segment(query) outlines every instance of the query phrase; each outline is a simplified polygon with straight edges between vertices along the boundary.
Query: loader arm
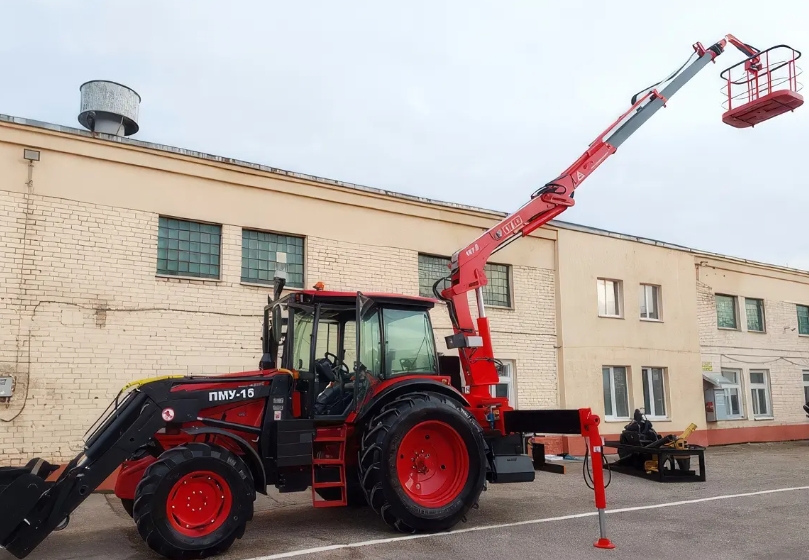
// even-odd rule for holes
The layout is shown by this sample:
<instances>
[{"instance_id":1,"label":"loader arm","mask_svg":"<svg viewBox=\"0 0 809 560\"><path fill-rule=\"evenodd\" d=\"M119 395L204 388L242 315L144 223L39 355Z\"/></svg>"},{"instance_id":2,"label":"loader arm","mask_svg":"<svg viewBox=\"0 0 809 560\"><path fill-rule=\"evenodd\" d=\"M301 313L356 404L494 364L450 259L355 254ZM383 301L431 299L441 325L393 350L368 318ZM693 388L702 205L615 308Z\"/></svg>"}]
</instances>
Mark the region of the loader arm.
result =
<instances>
[{"instance_id":1,"label":"loader arm","mask_svg":"<svg viewBox=\"0 0 809 560\"><path fill-rule=\"evenodd\" d=\"M515 212L507 216L451 257L450 285L440 293L437 288L440 280L434 286L434 294L447 303L454 334L446 337L447 347L458 349L466 384L470 388L469 399L473 406L484 407L491 406L498 400L490 397L490 386L499 382L488 322L484 306L482 289L487 283L484 268L491 255L546 224L574 204L574 191L635 132L661 108L665 106L669 99L701 70L723 52L727 44L731 43L748 56L753 56L759 51L729 35L706 49L699 43L693 45L694 52L686 64L669 77L633 97L631 107L596 138L582 155L560 175L534 192L530 200ZM476 291L478 319L473 320L468 297L470 291ZM655 88L665 82L665 86L659 91Z\"/></svg>"}]
</instances>

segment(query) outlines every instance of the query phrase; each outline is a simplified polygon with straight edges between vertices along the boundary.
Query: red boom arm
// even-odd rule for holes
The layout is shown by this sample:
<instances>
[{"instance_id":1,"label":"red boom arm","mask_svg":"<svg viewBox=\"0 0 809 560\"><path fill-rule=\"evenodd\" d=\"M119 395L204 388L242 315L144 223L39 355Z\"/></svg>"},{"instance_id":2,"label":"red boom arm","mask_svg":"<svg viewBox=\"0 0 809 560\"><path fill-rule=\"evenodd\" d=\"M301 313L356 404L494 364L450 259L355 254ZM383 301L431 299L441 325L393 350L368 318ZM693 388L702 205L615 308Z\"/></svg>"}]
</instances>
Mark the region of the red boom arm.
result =
<instances>
[{"instance_id":1,"label":"red boom arm","mask_svg":"<svg viewBox=\"0 0 809 560\"><path fill-rule=\"evenodd\" d=\"M529 202L488 230L463 249L453 255L450 263L451 285L439 294L447 303L455 334L446 338L448 348L458 348L466 383L470 389L469 400L473 406L507 406L507 399L491 398L489 387L499 381L483 299L482 287L488 282L483 269L492 254L506 245L544 225L574 204L574 190L601 165L622 143L667 102L669 98L703 68L723 52L728 41L751 58L759 51L729 35L707 49L698 43L693 46L695 52L686 64L666 80L667 84L660 92L653 87L590 144L589 148L557 178L536 191ZM468 293L475 290L479 317L474 322L470 308Z\"/></svg>"}]
</instances>

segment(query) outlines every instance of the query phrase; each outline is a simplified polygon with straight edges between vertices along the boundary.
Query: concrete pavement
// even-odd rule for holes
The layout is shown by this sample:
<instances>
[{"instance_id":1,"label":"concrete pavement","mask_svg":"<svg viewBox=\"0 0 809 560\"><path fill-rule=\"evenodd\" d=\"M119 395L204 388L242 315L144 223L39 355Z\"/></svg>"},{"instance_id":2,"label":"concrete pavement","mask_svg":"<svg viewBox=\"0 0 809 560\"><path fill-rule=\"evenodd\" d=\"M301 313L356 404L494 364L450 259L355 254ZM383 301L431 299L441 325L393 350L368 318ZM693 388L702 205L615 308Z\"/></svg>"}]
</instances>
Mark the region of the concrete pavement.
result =
<instances>
[{"instance_id":1,"label":"concrete pavement","mask_svg":"<svg viewBox=\"0 0 809 560\"><path fill-rule=\"evenodd\" d=\"M471 512L468 522L455 527L457 532L407 539L388 531L369 509L312 509L309 493L260 496L256 514L244 535L221 560L243 560L270 557L324 558L328 560L374 558L440 559L447 560L508 556L527 558L600 558L757 559L795 560L809 558L809 535L805 523L809 493L809 441L710 448L706 455L708 480L704 483L662 484L614 473L608 491L608 532L619 548L609 552L592 548L599 526L593 512L592 491L585 486L579 464L564 475L539 472L533 484L491 486L482 498L480 509ZM159 560L141 541L132 521L112 496L94 495L76 511L67 530L52 535L28 558L32 560ZM620 510L651 505L665 506L636 510ZM11 555L0 551L0 560L11 560ZM586 517L550 519L581 514Z\"/></svg>"}]
</instances>

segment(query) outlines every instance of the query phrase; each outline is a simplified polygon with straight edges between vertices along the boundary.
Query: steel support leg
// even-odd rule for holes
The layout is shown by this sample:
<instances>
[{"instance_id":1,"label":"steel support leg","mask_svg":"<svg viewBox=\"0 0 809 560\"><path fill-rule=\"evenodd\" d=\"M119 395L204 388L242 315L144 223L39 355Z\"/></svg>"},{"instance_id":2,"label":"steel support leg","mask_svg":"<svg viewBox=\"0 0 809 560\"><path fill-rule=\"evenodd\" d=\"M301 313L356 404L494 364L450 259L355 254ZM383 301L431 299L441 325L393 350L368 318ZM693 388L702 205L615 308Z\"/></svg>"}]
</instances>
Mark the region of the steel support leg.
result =
<instances>
[{"instance_id":1,"label":"steel support leg","mask_svg":"<svg viewBox=\"0 0 809 560\"><path fill-rule=\"evenodd\" d=\"M582 435L586 438L592 460L593 476L593 483L595 495L595 504L598 512L600 537L594 544L595 548L608 549L614 549L615 545L610 541L606 534L606 519L605 515L606 503L603 470L603 460L602 439L598 430L599 418L591 413L589 409L580 409Z\"/></svg>"}]
</instances>

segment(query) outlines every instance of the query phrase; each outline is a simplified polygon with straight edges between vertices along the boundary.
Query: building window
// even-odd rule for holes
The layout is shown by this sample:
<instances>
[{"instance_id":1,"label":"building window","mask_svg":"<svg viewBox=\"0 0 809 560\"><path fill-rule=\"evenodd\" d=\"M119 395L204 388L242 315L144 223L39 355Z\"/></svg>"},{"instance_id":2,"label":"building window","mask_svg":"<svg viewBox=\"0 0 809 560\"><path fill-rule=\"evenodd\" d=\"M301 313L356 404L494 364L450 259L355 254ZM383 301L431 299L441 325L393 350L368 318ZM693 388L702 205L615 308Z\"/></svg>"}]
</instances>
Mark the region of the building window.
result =
<instances>
[{"instance_id":1,"label":"building window","mask_svg":"<svg viewBox=\"0 0 809 560\"><path fill-rule=\"evenodd\" d=\"M804 401L809 404L809 370L804 370L802 373L803 379L804 397Z\"/></svg>"},{"instance_id":2,"label":"building window","mask_svg":"<svg viewBox=\"0 0 809 560\"><path fill-rule=\"evenodd\" d=\"M722 388L717 394L716 412L717 420L722 420L739 419L743 418L744 413L741 384L741 372L738 370L730 370L722 369L721 376L718 380Z\"/></svg>"},{"instance_id":3,"label":"building window","mask_svg":"<svg viewBox=\"0 0 809 560\"><path fill-rule=\"evenodd\" d=\"M652 417L662 418L667 416L666 409L666 392L664 375L666 371L662 368L656 368L644 367L642 370L643 380L644 410L647 416Z\"/></svg>"},{"instance_id":4,"label":"building window","mask_svg":"<svg viewBox=\"0 0 809 560\"><path fill-rule=\"evenodd\" d=\"M510 360L499 360L502 362L503 366L499 373L499 380L498 384L491 387L491 393L493 397L504 397L508 398L509 405L515 407L516 402L514 388L514 361Z\"/></svg>"},{"instance_id":5,"label":"building window","mask_svg":"<svg viewBox=\"0 0 809 560\"><path fill-rule=\"evenodd\" d=\"M745 308L747 320L747 330L754 332L765 332L764 302L761 299L745 298Z\"/></svg>"},{"instance_id":6,"label":"building window","mask_svg":"<svg viewBox=\"0 0 809 560\"><path fill-rule=\"evenodd\" d=\"M483 287L484 302L488 305L503 307L511 307L509 273L509 268L507 265L495 264L488 264L484 266L484 271L488 280L487 285Z\"/></svg>"},{"instance_id":7,"label":"building window","mask_svg":"<svg viewBox=\"0 0 809 560\"><path fill-rule=\"evenodd\" d=\"M809 306L797 305L798 326L798 330L799 334L804 335L809 335Z\"/></svg>"},{"instance_id":8,"label":"building window","mask_svg":"<svg viewBox=\"0 0 809 560\"><path fill-rule=\"evenodd\" d=\"M165 217L160 216L159 220L158 239L157 274L206 278L220 278L221 229L221 225L201 223Z\"/></svg>"},{"instance_id":9,"label":"building window","mask_svg":"<svg viewBox=\"0 0 809 560\"><path fill-rule=\"evenodd\" d=\"M627 375L627 368L623 366L606 366L602 368L605 417L613 419L629 419L629 395Z\"/></svg>"},{"instance_id":10,"label":"building window","mask_svg":"<svg viewBox=\"0 0 809 560\"><path fill-rule=\"evenodd\" d=\"M640 318L648 320L660 320L660 305L661 301L660 294L660 287L655 285L641 284L640 289Z\"/></svg>"},{"instance_id":11,"label":"building window","mask_svg":"<svg viewBox=\"0 0 809 560\"><path fill-rule=\"evenodd\" d=\"M768 382L768 372L765 370L750 370L750 386L752 398L753 417L768 417L772 416L769 387Z\"/></svg>"},{"instance_id":12,"label":"building window","mask_svg":"<svg viewBox=\"0 0 809 560\"><path fill-rule=\"evenodd\" d=\"M450 259L445 258L419 254L418 258L419 296L432 298L436 296L433 291L433 284L440 279L447 277L450 273L449 267ZM449 281L448 279L436 286L439 292L449 286Z\"/></svg>"},{"instance_id":13,"label":"building window","mask_svg":"<svg viewBox=\"0 0 809 560\"><path fill-rule=\"evenodd\" d=\"M727 329L738 329L737 314L736 297L733 296L717 294L715 297L717 318L717 324L718 328Z\"/></svg>"},{"instance_id":14,"label":"building window","mask_svg":"<svg viewBox=\"0 0 809 560\"><path fill-rule=\"evenodd\" d=\"M599 278L597 281L598 295L598 309L599 316L606 317L622 317L622 298L621 281L617 280L603 279Z\"/></svg>"},{"instance_id":15,"label":"building window","mask_svg":"<svg viewBox=\"0 0 809 560\"><path fill-rule=\"evenodd\" d=\"M449 258L418 254L419 295L423 297L434 297L433 286L437 280L447 278L444 282L439 283L437 287L439 292L449 286L450 262ZM511 307L510 267L505 265L489 263L484 266L484 271L487 277L488 283L483 289L483 298L486 305L505 307Z\"/></svg>"},{"instance_id":16,"label":"building window","mask_svg":"<svg viewBox=\"0 0 809 560\"><path fill-rule=\"evenodd\" d=\"M299 237L252 230L242 229L242 250L241 281L249 283L272 284L276 267L278 252L286 255L287 278L286 285L295 288L302 288L304 283L304 259L303 238Z\"/></svg>"}]
</instances>

